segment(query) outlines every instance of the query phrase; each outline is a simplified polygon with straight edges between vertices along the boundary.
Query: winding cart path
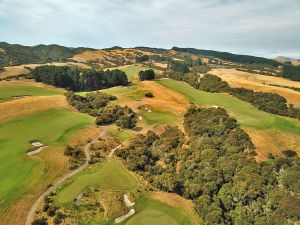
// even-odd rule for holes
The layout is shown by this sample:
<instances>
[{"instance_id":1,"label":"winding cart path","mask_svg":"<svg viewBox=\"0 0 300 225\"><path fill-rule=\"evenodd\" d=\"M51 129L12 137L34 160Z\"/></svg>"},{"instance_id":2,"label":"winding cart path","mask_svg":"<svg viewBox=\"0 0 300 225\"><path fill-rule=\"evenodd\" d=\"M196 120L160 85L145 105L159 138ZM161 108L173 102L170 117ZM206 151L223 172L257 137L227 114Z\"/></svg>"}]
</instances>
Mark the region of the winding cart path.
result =
<instances>
[{"instance_id":1,"label":"winding cart path","mask_svg":"<svg viewBox=\"0 0 300 225\"><path fill-rule=\"evenodd\" d=\"M105 134L106 133L106 129L102 127L101 129L102 129L99 135L94 139L90 142L85 145L84 149L86 156L86 160L84 164L75 170L74 170L57 181L50 187L44 192L38 198L31 207L26 218L26 220L25 225L31 225L32 222L36 211L38 207L42 202L47 195L48 195L65 181L76 174L81 171L88 166L89 162L91 158L89 152L90 145L96 142L98 138L102 138Z\"/></svg>"}]
</instances>

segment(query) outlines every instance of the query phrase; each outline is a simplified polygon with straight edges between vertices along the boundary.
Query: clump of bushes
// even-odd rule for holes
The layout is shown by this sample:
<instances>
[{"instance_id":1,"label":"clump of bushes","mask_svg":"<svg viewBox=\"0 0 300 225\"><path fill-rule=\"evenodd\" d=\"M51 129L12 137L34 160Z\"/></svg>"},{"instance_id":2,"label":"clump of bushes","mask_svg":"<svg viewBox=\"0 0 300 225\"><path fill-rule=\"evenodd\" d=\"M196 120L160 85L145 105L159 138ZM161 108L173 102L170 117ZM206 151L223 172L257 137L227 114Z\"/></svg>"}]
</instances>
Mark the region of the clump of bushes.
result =
<instances>
[{"instance_id":1,"label":"clump of bushes","mask_svg":"<svg viewBox=\"0 0 300 225\"><path fill-rule=\"evenodd\" d=\"M71 170L75 169L79 167L85 163L86 157L84 151L77 145L73 147L69 145L65 148L64 155L71 157L70 158L69 160L70 164L69 169Z\"/></svg>"},{"instance_id":2,"label":"clump of bushes","mask_svg":"<svg viewBox=\"0 0 300 225\"><path fill-rule=\"evenodd\" d=\"M149 80L154 80L155 78L155 74L154 70L150 69L148 70L144 70L140 71L138 75L140 80L140 81Z\"/></svg>"},{"instance_id":3,"label":"clump of bushes","mask_svg":"<svg viewBox=\"0 0 300 225\"><path fill-rule=\"evenodd\" d=\"M122 128L126 128L130 129L135 127L137 121L135 112L130 108L126 106L122 107L117 105L113 105L108 107L101 113L97 116L96 123L98 125L105 125L110 124L115 122L116 125Z\"/></svg>"},{"instance_id":4,"label":"clump of bushes","mask_svg":"<svg viewBox=\"0 0 300 225\"><path fill-rule=\"evenodd\" d=\"M152 92L147 92L146 94L145 92L145 97L149 98L153 98L154 96Z\"/></svg>"},{"instance_id":5,"label":"clump of bushes","mask_svg":"<svg viewBox=\"0 0 300 225\"><path fill-rule=\"evenodd\" d=\"M96 116L96 125L108 125L114 123L122 128L126 128L130 129L135 127L136 123L136 115L134 111L130 108L126 106L122 107L118 105L107 106L109 102L117 99L116 97L111 95L99 92L90 93L85 96L86 97L77 95L72 92L66 92L66 96L69 103L81 112L86 113L92 116Z\"/></svg>"}]
</instances>

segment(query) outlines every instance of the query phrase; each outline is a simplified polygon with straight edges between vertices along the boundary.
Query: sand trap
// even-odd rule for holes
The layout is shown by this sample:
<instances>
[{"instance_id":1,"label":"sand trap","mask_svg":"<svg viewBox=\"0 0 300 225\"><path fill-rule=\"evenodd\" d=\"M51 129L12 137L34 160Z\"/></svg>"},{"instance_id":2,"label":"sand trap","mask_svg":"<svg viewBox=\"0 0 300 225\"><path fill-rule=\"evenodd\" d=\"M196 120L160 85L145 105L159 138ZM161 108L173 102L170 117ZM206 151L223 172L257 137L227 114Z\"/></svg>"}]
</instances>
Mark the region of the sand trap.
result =
<instances>
[{"instance_id":1,"label":"sand trap","mask_svg":"<svg viewBox=\"0 0 300 225\"><path fill-rule=\"evenodd\" d=\"M37 149L33 151L28 152L27 155L30 156L36 154L40 152L49 146L43 146L41 147L40 147Z\"/></svg>"},{"instance_id":2,"label":"sand trap","mask_svg":"<svg viewBox=\"0 0 300 225\"><path fill-rule=\"evenodd\" d=\"M34 142L30 144L32 144L32 146L37 147L41 147L45 145L40 142Z\"/></svg>"},{"instance_id":3,"label":"sand trap","mask_svg":"<svg viewBox=\"0 0 300 225\"><path fill-rule=\"evenodd\" d=\"M115 219L115 223L119 223L123 221L131 216L135 213L135 210L134 209L130 209L130 210L127 214L122 216Z\"/></svg>"},{"instance_id":4,"label":"sand trap","mask_svg":"<svg viewBox=\"0 0 300 225\"><path fill-rule=\"evenodd\" d=\"M127 207L131 207L135 205L135 202L131 202L126 194L124 194L123 198L124 202Z\"/></svg>"}]
</instances>

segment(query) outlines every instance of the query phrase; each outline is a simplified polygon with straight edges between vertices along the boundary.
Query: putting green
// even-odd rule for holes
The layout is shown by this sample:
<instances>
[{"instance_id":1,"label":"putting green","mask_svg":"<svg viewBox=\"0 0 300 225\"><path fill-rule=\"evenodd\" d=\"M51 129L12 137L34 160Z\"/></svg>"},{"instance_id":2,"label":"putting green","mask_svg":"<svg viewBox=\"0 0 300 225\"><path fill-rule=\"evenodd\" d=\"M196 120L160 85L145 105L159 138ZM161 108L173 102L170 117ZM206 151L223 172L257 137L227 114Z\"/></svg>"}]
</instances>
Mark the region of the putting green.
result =
<instances>
[{"instance_id":1,"label":"putting green","mask_svg":"<svg viewBox=\"0 0 300 225\"><path fill-rule=\"evenodd\" d=\"M39 87L29 86L0 86L0 99L6 100L14 97L23 96L44 96L57 95L61 95L65 92L62 90L52 89Z\"/></svg>"},{"instance_id":2,"label":"putting green","mask_svg":"<svg viewBox=\"0 0 300 225\"><path fill-rule=\"evenodd\" d=\"M151 112L147 111L143 113L143 115L147 124L151 125L156 124L169 124L177 121L179 118L178 116L168 111L156 110L152 110Z\"/></svg>"},{"instance_id":3,"label":"putting green","mask_svg":"<svg viewBox=\"0 0 300 225\"><path fill-rule=\"evenodd\" d=\"M85 188L91 186L96 185L103 189L109 189L123 191L132 191L136 190L138 186L138 182L135 177L128 172L124 166L120 163L113 159L108 159L104 162L93 166L84 170L73 177L71 182L65 185L58 193L56 197L56 201L58 204L67 203L73 201L79 194L83 192Z\"/></svg>"},{"instance_id":4,"label":"putting green","mask_svg":"<svg viewBox=\"0 0 300 225\"><path fill-rule=\"evenodd\" d=\"M40 112L24 117L3 122L0 123L0 200L0 212L9 207L16 201L21 198L23 194L31 188L41 178L45 163L36 157L29 157L26 153L29 147L31 146L30 141L34 140L38 140L44 144L50 146L64 146L71 135L83 128L92 123L93 119L89 116L73 112L63 109L54 109Z\"/></svg>"},{"instance_id":5,"label":"putting green","mask_svg":"<svg viewBox=\"0 0 300 225\"><path fill-rule=\"evenodd\" d=\"M160 202L144 197L145 198L138 199L134 208L136 209L136 214L127 220L124 224L127 225L183 225L196 225L192 221L192 219L185 215L183 211L180 209L175 208Z\"/></svg>"},{"instance_id":6,"label":"putting green","mask_svg":"<svg viewBox=\"0 0 300 225\"><path fill-rule=\"evenodd\" d=\"M197 104L201 106L210 106L217 105L226 109L228 113L235 117L242 126L246 126L251 128L260 129L275 129L279 130L293 133L300 136L300 123L298 120L280 116L278 116L265 112L259 110L254 107L250 104L227 94L213 93L201 91L194 88L187 84L187 83L170 79L162 79L157 81L157 83L165 87L175 91L185 96L191 102Z\"/></svg>"}]
</instances>

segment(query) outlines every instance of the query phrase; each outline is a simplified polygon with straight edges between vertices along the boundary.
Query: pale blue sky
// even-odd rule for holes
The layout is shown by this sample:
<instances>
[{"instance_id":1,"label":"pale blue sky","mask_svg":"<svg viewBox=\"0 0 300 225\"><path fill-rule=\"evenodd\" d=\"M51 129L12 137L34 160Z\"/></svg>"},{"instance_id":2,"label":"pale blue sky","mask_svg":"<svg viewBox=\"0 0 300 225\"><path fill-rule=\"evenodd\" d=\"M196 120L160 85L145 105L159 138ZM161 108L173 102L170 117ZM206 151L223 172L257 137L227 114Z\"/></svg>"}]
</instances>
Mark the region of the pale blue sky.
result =
<instances>
[{"instance_id":1,"label":"pale blue sky","mask_svg":"<svg viewBox=\"0 0 300 225\"><path fill-rule=\"evenodd\" d=\"M259 55L269 57L282 55L300 58L300 0L0 0L0 41L27 45L48 44L54 43L74 47L79 46L99 48L104 48L117 45L124 47L144 46L169 48L173 46L190 47Z\"/></svg>"}]
</instances>

